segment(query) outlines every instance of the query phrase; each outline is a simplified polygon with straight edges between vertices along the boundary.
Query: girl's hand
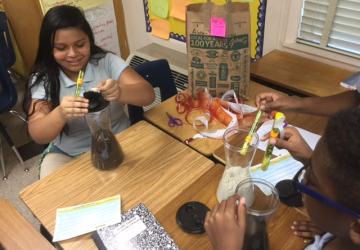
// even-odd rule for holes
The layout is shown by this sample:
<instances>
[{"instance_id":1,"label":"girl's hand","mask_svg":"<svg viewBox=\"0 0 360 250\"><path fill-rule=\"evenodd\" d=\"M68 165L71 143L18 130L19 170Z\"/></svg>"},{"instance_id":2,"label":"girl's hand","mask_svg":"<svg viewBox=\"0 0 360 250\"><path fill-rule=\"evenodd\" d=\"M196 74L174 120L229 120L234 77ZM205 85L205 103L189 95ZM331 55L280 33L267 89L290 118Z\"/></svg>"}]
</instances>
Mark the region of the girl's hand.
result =
<instances>
[{"instance_id":1,"label":"girl's hand","mask_svg":"<svg viewBox=\"0 0 360 250\"><path fill-rule=\"evenodd\" d=\"M59 106L61 114L62 114L65 120L68 120L74 117L81 117L88 113L88 99L82 97L72 96L65 96L62 100Z\"/></svg>"},{"instance_id":2,"label":"girl's hand","mask_svg":"<svg viewBox=\"0 0 360 250\"><path fill-rule=\"evenodd\" d=\"M97 87L98 89L106 100L111 101L116 101L120 99L121 94L121 90L119 84L116 80L111 79L107 79L100 82L100 83Z\"/></svg>"},{"instance_id":3,"label":"girl's hand","mask_svg":"<svg viewBox=\"0 0 360 250\"><path fill-rule=\"evenodd\" d=\"M236 204L240 197L235 195L215 206L212 211L208 212L206 215L204 226L207 234L215 250L239 250L243 248L244 239L246 224L246 214L245 199L241 198L238 205Z\"/></svg>"}]
</instances>

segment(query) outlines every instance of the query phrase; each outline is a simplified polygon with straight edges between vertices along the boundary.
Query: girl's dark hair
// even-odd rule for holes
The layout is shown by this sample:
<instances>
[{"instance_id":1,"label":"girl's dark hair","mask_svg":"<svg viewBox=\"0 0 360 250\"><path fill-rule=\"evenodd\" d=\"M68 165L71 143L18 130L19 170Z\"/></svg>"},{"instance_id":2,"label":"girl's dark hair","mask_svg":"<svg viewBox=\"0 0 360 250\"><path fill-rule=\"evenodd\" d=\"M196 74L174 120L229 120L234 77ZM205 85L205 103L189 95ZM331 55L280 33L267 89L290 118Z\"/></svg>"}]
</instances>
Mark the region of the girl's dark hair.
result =
<instances>
[{"instance_id":1,"label":"girl's dark hair","mask_svg":"<svg viewBox=\"0 0 360 250\"><path fill-rule=\"evenodd\" d=\"M329 119L323 138L327 150L328 164L328 173L331 180L335 187L336 195L339 202L352 209L358 212L360 212L360 149L360 108L354 108L340 112Z\"/></svg>"},{"instance_id":2,"label":"girl's dark hair","mask_svg":"<svg viewBox=\"0 0 360 250\"><path fill-rule=\"evenodd\" d=\"M85 17L83 12L77 7L66 5L59 6L56 6L48 10L42 21L39 38L39 44L36 58L26 85L23 103L23 108L27 118L34 113L34 109L30 110L31 100L31 89L32 89L44 81L45 95L45 99L51 103L52 109L58 106L60 102L59 97L60 93L59 70L59 66L56 62L53 55L54 41L55 34L57 30L65 28L74 27L80 29L89 37L90 45L90 60L97 60L105 56L106 52L95 44L94 40L94 36L90 26Z\"/></svg>"}]
</instances>

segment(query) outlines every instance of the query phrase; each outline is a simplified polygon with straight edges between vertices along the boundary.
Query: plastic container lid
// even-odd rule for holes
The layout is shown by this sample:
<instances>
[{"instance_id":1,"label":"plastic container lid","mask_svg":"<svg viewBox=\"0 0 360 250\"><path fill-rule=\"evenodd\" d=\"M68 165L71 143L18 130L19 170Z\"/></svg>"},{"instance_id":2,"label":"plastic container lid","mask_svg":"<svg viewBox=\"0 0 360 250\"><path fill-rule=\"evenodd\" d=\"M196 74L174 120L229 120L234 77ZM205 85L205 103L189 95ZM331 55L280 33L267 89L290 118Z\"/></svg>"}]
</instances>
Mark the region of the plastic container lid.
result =
<instances>
[{"instance_id":1,"label":"plastic container lid","mask_svg":"<svg viewBox=\"0 0 360 250\"><path fill-rule=\"evenodd\" d=\"M89 100L89 105L88 110L90 113L99 111L103 109L109 105L109 102L103 98L103 97L100 92L90 91L86 91L88 92L84 92L83 97Z\"/></svg>"},{"instance_id":2,"label":"plastic container lid","mask_svg":"<svg viewBox=\"0 0 360 250\"><path fill-rule=\"evenodd\" d=\"M176 215L176 219L177 223L183 231L193 234L201 234L205 232L204 224L206 213L211 210L205 205L199 202L195 201L191 201L184 204L179 208Z\"/></svg>"}]
</instances>

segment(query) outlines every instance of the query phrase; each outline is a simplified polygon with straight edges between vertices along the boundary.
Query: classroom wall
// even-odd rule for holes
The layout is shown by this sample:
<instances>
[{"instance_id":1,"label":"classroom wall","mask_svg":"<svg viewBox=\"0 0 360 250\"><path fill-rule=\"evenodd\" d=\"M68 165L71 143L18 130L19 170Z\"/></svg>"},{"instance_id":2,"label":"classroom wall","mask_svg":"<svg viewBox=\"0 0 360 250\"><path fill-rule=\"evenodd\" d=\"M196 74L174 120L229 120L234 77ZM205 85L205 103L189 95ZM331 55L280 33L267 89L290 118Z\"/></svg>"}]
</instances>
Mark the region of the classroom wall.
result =
<instances>
[{"instance_id":1,"label":"classroom wall","mask_svg":"<svg viewBox=\"0 0 360 250\"><path fill-rule=\"evenodd\" d=\"M173 39L167 40L160 39L153 36L150 33L146 32L145 19L143 1L141 0L126 0L123 1L125 21L130 51L133 51L146 45L153 42L176 50L181 52L186 53L186 43L178 41ZM263 53L265 54L274 49L276 45L271 39L269 42L265 41L263 50L264 49ZM270 8L269 12L273 15L279 14L275 12L278 10L273 8L269 7L269 5L276 5L276 0L267 0L268 2L268 8ZM265 36L266 34L266 27L265 29Z\"/></svg>"},{"instance_id":2,"label":"classroom wall","mask_svg":"<svg viewBox=\"0 0 360 250\"><path fill-rule=\"evenodd\" d=\"M181 52L186 53L186 44L177 40L172 39L166 40L154 37L150 33L146 32L145 18L144 11L143 0L125 0L123 2L125 18L126 27L130 51L133 51L146 45L153 42L170 48Z\"/></svg>"},{"instance_id":3,"label":"classroom wall","mask_svg":"<svg viewBox=\"0 0 360 250\"><path fill-rule=\"evenodd\" d=\"M351 61L351 57L346 59L349 64L339 63L339 62L343 56L333 52L330 59L329 59L310 53L306 53L296 50L291 50L283 46L284 38L282 32L287 21L285 21L287 14L287 9L282 6L292 0L267 0L264 42L263 47L263 56L275 49L281 50L296 54L325 63L351 70L358 70L358 66ZM123 0L126 27L130 51L131 52L148 44L154 42L179 51L185 53L186 49L185 43L173 39L167 40L162 40L154 37L149 33L146 32L145 25L145 21L143 1L141 0Z\"/></svg>"},{"instance_id":4,"label":"classroom wall","mask_svg":"<svg viewBox=\"0 0 360 250\"><path fill-rule=\"evenodd\" d=\"M131 52L153 42L176 50L185 53L186 49L185 43L172 39L168 40L164 40L156 38L146 32L144 5L142 0L126 0L122 2L123 4L124 12L127 35L130 51Z\"/></svg>"}]
</instances>

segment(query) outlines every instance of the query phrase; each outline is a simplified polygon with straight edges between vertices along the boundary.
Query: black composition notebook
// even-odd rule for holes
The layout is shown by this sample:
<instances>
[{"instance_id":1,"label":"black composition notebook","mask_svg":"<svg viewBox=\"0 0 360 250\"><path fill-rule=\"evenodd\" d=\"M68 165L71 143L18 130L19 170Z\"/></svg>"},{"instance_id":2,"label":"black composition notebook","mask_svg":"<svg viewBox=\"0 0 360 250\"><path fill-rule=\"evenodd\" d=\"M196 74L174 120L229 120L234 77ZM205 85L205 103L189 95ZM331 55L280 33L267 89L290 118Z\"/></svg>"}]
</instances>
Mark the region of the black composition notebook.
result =
<instances>
[{"instance_id":1,"label":"black composition notebook","mask_svg":"<svg viewBox=\"0 0 360 250\"><path fill-rule=\"evenodd\" d=\"M117 249L125 250L160 249L165 249L174 250L179 248L174 241L160 224L151 212L146 207L144 204L141 203L121 216L122 218L121 222L113 225L102 228L94 232L92 235L96 245L101 250L119 250Z\"/></svg>"}]
</instances>

